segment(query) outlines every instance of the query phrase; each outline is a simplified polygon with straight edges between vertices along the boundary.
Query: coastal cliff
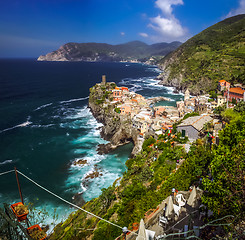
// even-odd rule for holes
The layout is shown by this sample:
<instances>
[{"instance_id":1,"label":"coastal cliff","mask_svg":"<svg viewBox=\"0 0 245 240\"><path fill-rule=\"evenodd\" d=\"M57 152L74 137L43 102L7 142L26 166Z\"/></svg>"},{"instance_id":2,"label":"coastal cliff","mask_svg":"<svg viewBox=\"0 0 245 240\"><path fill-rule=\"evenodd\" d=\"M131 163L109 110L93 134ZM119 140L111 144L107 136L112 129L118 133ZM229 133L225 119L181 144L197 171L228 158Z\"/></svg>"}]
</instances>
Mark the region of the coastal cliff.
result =
<instances>
[{"instance_id":1,"label":"coastal cliff","mask_svg":"<svg viewBox=\"0 0 245 240\"><path fill-rule=\"evenodd\" d=\"M68 43L63 45L58 49L48 54L39 56L38 61L97 61L104 62L102 61L117 62L141 62L149 64L155 64L159 60L170 52L174 50L182 44L176 41L171 43L160 43L149 45L143 42L137 41L133 41L126 43L117 45L113 45L102 43Z\"/></svg>"},{"instance_id":2,"label":"coastal cliff","mask_svg":"<svg viewBox=\"0 0 245 240\"><path fill-rule=\"evenodd\" d=\"M129 116L125 116L119 115L116 111L116 107L110 100L110 96L112 92L116 85L115 83L111 82L112 83L100 84L96 84L94 87L90 88L89 103L88 105L93 115L97 120L103 124L101 131L101 136L106 140L111 141L107 144L100 144L98 150L99 154L107 153L119 146L133 141L134 147L132 153L134 155L141 151L141 141L137 140L138 133L136 129L132 127L132 122Z\"/></svg>"},{"instance_id":3,"label":"coastal cliff","mask_svg":"<svg viewBox=\"0 0 245 240\"><path fill-rule=\"evenodd\" d=\"M158 64L159 67L163 72L158 78L163 85L172 86L183 91L188 88L192 95L196 95L205 93L215 89L219 80L224 79L232 83L232 84L239 83L244 84L245 74L244 61L245 57L244 52L244 38L245 14L241 14L224 20L208 28L191 38L174 51L163 58Z\"/></svg>"}]
</instances>

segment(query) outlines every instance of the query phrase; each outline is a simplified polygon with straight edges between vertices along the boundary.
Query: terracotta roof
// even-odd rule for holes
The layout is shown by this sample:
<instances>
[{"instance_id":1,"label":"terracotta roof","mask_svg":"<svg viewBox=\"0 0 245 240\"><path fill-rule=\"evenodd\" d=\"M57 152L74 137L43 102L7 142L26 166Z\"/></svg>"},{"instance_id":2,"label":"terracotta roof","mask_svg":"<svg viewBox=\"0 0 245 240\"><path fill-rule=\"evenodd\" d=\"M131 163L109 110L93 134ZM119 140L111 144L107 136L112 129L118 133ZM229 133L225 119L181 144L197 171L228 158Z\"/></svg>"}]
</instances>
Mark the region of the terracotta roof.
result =
<instances>
[{"instance_id":1,"label":"terracotta roof","mask_svg":"<svg viewBox=\"0 0 245 240\"><path fill-rule=\"evenodd\" d=\"M242 88L238 87L234 88L230 88L230 90L229 91L233 93L243 94L245 92Z\"/></svg>"}]
</instances>

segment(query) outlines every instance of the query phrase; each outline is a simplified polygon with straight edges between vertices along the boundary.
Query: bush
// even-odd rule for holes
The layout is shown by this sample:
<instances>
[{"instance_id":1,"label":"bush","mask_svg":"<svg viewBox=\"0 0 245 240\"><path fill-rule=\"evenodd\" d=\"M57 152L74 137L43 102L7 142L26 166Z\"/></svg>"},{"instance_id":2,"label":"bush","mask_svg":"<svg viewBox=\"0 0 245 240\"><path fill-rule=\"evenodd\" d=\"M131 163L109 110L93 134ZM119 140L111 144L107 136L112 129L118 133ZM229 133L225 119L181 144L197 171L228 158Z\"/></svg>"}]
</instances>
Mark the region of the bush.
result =
<instances>
[{"instance_id":1,"label":"bush","mask_svg":"<svg viewBox=\"0 0 245 240\"><path fill-rule=\"evenodd\" d=\"M155 143L156 141L151 135L149 138L145 140L142 146L143 151L145 151L149 153L151 150L149 147L150 145Z\"/></svg>"},{"instance_id":2,"label":"bush","mask_svg":"<svg viewBox=\"0 0 245 240\"><path fill-rule=\"evenodd\" d=\"M114 111L119 114L120 114L121 110L120 112L120 108L114 108Z\"/></svg>"},{"instance_id":3,"label":"bush","mask_svg":"<svg viewBox=\"0 0 245 240\"><path fill-rule=\"evenodd\" d=\"M195 112L191 112L193 113L187 113L183 118L183 120L187 119L187 118L195 116L199 116L199 113Z\"/></svg>"}]
</instances>

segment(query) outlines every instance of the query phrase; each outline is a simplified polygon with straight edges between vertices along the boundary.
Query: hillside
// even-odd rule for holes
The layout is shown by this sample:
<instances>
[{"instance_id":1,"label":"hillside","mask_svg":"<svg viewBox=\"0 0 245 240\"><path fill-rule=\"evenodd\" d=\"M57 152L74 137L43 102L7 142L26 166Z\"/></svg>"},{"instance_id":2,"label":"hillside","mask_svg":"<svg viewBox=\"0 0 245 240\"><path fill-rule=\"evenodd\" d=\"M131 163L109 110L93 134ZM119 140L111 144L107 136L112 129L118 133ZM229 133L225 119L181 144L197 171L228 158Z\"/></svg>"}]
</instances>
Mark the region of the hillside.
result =
<instances>
[{"instance_id":1,"label":"hillside","mask_svg":"<svg viewBox=\"0 0 245 240\"><path fill-rule=\"evenodd\" d=\"M219 219L219 224L227 223L238 224L241 219L244 219L244 202L245 196L244 187L244 180L245 167L243 159L245 148L245 140L244 142L245 131L244 104L233 110L229 108L235 118L229 120L229 124L220 132L220 140L219 145L210 146L208 138L199 139L191 146L190 151L186 153L183 146L187 139L183 139L180 133L176 133L175 126L171 134L160 135L157 140L151 137L145 140L142 147L142 151L134 157L126 161L127 171L109 187L103 189L100 196L86 203L82 208L104 219L104 221L82 211L78 211L72 214L64 222L59 224L55 227L54 232L49 238L50 240L61 239L79 239L102 240L106 239L111 240L116 239L123 231L119 228L125 226L132 230L133 223L138 223L142 217L146 220L149 228L154 223L147 220L146 213L153 210L157 210L158 205L171 194L172 187L181 191L187 191L190 186L194 184L204 190L202 201L208 208L213 211L213 217L205 219L206 227L211 220ZM208 227L203 229L201 239L211 239L212 235L217 237L217 229ZM95 92L98 92L98 85L90 89L90 102L94 101L102 107L103 98L95 100ZM107 89L102 87L101 90L106 94ZM239 216L234 219L227 218L228 214L230 217ZM118 226L114 226L105 221L109 221ZM136 236L127 239L135 240ZM113 121L117 121L113 113ZM111 83L106 87L112 88ZM220 236L225 233L219 231ZM225 216L226 218L223 222L221 221ZM171 237L166 239L177 239Z\"/></svg>"},{"instance_id":2,"label":"hillside","mask_svg":"<svg viewBox=\"0 0 245 240\"><path fill-rule=\"evenodd\" d=\"M57 50L47 54L48 55L43 55L38 58L39 61L141 61L145 62L145 61L149 60L152 56L158 58L162 57L166 55L170 52L174 50L182 44L180 42L164 43L160 43L149 45L139 41L133 41L124 44L114 45L107 44L103 43L68 43L62 46Z\"/></svg>"},{"instance_id":3,"label":"hillside","mask_svg":"<svg viewBox=\"0 0 245 240\"><path fill-rule=\"evenodd\" d=\"M163 84L174 86L180 89L184 89L188 87L192 93L197 94L202 91L206 92L216 88L218 80L224 79L232 83L241 83L245 84L245 21L245 14L239 15L224 20L208 28L190 39L173 52L160 61L160 67L165 71L160 78Z\"/></svg>"}]
</instances>

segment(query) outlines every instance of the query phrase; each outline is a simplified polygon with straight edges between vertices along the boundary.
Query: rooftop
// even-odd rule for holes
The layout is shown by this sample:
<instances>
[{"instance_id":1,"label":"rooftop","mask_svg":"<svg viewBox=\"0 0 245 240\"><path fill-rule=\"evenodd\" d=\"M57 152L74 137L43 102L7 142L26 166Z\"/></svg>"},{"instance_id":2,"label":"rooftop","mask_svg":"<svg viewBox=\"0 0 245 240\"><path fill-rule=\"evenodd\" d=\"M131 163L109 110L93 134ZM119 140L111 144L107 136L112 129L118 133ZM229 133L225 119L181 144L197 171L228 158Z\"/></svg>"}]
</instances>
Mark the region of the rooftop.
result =
<instances>
[{"instance_id":1,"label":"rooftop","mask_svg":"<svg viewBox=\"0 0 245 240\"><path fill-rule=\"evenodd\" d=\"M242 94L245 92L243 89L239 87L234 87L236 88L230 88L229 92L235 93Z\"/></svg>"},{"instance_id":2,"label":"rooftop","mask_svg":"<svg viewBox=\"0 0 245 240\"><path fill-rule=\"evenodd\" d=\"M190 117L184 120L183 121L182 123L177 126L186 126L191 125L199 131L203 128L204 124L211 121L213 119L208 115L205 115L201 116L196 116Z\"/></svg>"}]
</instances>

